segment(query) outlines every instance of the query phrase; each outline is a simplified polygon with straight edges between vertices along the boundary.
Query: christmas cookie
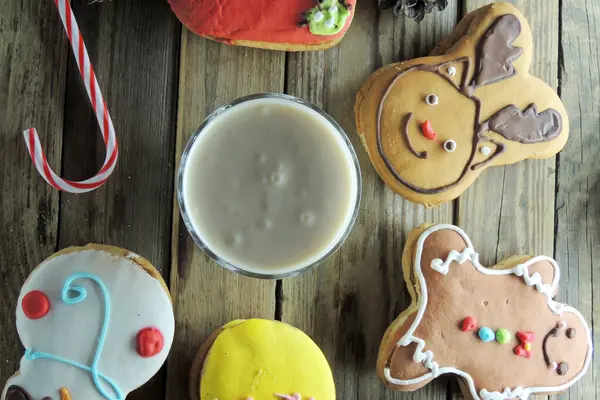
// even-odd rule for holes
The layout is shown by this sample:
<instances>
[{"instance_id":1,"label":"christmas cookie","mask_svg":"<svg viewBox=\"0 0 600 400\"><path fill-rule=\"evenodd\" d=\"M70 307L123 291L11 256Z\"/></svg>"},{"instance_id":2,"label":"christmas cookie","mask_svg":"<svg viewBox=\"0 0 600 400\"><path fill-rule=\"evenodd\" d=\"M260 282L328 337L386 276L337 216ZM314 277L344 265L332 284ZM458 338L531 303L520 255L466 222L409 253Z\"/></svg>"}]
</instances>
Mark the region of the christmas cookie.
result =
<instances>
[{"instance_id":1,"label":"christmas cookie","mask_svg":"<svg viewBox=\"0 0 600 400\"><path fill-rule=\"evenodd\" d=\"M353 17L356 0L299 0L289 1L255 0L250 2L242 0L225 0L221 1L211 0L169 0L173 10L184 25L191 31L206 38L230 44L276 50L293 51L320 50L334 46L340 41L349 27Z\"/></svg>"},{"instance_id":2,"label":"christmas cookie","mask_svg":"<svg viewBox=\"0 0 600 400\"><path fill-rule=\"evenodd\" d=\"M109 246L90 245L65 249L46 260L33 271L21 289L16 312L16 324L21 341L26 349L18 372L8 380L2 393L1 400L124 400L128 393L147 382L162 366L170 350L174 333L174 316L169 292L158 271L146 260L125 250Z\"/></svg>"},{"instance_id":3,"label":"christmas cookie","mask_svg":"<svg viewBox=\"0 0 600 400\"><path fill-rule=\"evenodd\" d=\"M512 257L489 269L481 265L476 251L467 235L460 228L450 225L421 226L409 234L402 259L403 273L412 301L410 307L401 314L386 331L380 349L377 364L378 376L389 386L400 391L412 391L420 388L440 375L453 374L458 377L467 398L488 400L527 399L532 395L562 392L579 380L588 369L592 355L592 341L590 328L578 310L554 300L560 277L559 267L552 258L541 256L536 257L522 256Z\"/></svg>"},{"instance_id":4,"label":"christmas cookie","mask_svg":"<svg viewBox=\"0 0 600 400\"><path fill-rule=\"evenodd\" d=\"M411 201L431 206L454 199L467 189L486 168L514 163L529 158L548 158L559 152L567 142L569 123L565 109L558 96L549 86L529 73L533 50L531 32L526 20L515 7L507 3L497 3L482 8L467 16L454 33L433 51L437 55L389 65L375 72L363 85L358 93L355 109L358 132L377 172L394 191Z\"/></svg>"},{"instance_id":5,"label":"christmas cookie","mask_svg":"<svg viewBox=\"0 0 600 400\"><path fill-rule=\"evenodd\" d=\"M335 400L335 389L331 370L325 357L317 345L303 332L289 325L276 321L257 319L231 321L212 334L201 347L192 366L190 391L193 400L211 400L218 399L241 400Z\"/></svg>"}]
</instances>

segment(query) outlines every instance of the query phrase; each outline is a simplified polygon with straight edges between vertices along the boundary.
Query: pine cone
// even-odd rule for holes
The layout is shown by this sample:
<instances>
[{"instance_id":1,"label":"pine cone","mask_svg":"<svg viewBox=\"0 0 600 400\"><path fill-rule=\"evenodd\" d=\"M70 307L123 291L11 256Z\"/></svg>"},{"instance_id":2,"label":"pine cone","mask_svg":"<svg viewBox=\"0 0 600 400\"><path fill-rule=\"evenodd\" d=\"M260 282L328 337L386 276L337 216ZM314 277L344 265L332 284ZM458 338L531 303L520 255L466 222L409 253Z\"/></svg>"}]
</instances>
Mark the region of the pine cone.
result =
<instances>
[{"instance_id":1,"label":"pine cone","mask_svg":"<svg viewBox=\"0 0 600 400\"><path fill-rule=\"evenodd\" d=\"M393 7L395 15L399 16L403 15L417 22L421 22L425 15L433 11L442 11L448 6L448 0L378 0L379 9L387 9Z\"/></svg>"}]
</instances>

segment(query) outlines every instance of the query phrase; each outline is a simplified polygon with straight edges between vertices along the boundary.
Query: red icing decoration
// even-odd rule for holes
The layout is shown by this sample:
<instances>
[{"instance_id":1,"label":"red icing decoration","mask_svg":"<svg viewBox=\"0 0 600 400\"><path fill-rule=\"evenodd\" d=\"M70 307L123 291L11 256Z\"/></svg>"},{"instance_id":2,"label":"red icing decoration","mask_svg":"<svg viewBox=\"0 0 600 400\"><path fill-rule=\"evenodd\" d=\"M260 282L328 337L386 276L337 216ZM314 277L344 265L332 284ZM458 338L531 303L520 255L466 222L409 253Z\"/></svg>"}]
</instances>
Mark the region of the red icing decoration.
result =
<instances>
[{"instance_id":1,"label":"red icing decoration","mask_svg":"<svg viewBox=\"0 0 600 400\"><path fill-rule=\"evenodd\" d=\"M464 332L468 332L476 330L478 325L476 318L472 317L473 316L469 316L464 319L462 323L461 330Z\"/></svg>"},{"instance_id":2,"label":"red icing decoration","mask_svg":"<svg viewBox=\"0 0 600 400\"><path fill-rule=\"evenodd\" d=\"M532 352L525 349L523 344L518 344L514 349L514 351L515 355L524 357L528 359L531 359L532 357Z\"/></svg>"},{"instance_id":3,"label":"red icing decoration","mask_svg":"<svg viewBox=\"0 0 600 400\"><path fill-rule=\"evenodd\" d=\"M423 134L426 138L430 140L434 140L435 139L437 135L433 129L431 124L430 121L426 120L422 125L421 129Z\"/></svg>"},{"instance_id":4,"label":"red icing decoration","mask_svg":"<svg viewBox=\"0 0 600 400\"><path fill-rule=\"evenodd\" d=\"M312 34L307 26L300 28L296 25L301 21L301 14L318 5L317 0L281 0L277 1L269 0L207 0L203 1L191 0L169 0L172 9L184 25L194 33L228 43L241 40L278 43L301 44L317 44L334 40L342 36L350 25L354 12L352 11L342 31L335 35L321 36ZM356 0L348 0L347 3L355 8Z\"/></svg>"},{"instance_id":5,"label":"red icing decoration","mask_svg":"<svg viewBox=\"0 0 600 400\"><path fill-rule=\"evenodd\" d=\"M532 351L525 348L525 346L532 343L535 339L535 332L525 332L517 331L517 337L520 342L521 343L514 348L514 354L518 356L524 357L528 359L532 359Z\"/></svg>"},{"instance_id":6,"label":"red icing decoration","mask_svg":"<svg viewBox=\"0 0 600 400\"><path fill-rule=\"evenodd\" d=\"M517 333L517 337L521 343L531 342L535 341L535 333L533 332L522 332L518 331Z\"/></svg>"},{"instance_id":7,"label":"red icing decoration","mask_svg":"<svg viewBox=\"0 0 600 400\"><path fill-rule=\"evenodd\" d=\"M153 357L161 352L164 346L164 339L163 335L159 329L153 327L149 327L143 329L138 332L137 336L137 340L138 354L145 358Z\"/></svg>"},{"instance_id":8,"label":"red icing decoration","mask_svg":"<svg viewBox=\"0 0 600 400\"><path fill-rule=\"evenodd\" d=\"M29 319L39 319L45 316L49 312L51 303L49 299L46 294L41 291L35 290L28 293L23 297L21 305L24 313Z\"/></svg>"}]
</instances>

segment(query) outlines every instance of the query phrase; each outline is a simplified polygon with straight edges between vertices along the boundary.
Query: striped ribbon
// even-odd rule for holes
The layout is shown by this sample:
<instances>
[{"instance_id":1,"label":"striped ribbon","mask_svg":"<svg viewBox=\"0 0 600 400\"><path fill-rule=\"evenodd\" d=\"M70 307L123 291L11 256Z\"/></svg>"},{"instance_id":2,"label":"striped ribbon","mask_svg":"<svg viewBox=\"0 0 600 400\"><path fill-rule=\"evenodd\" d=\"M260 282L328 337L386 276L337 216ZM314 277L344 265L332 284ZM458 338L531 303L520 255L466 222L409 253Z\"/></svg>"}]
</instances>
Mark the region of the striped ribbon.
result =
<instances>
[{"instance_id":1,"label":"striped ribbon","mask_svg":"<svg viewBox=\"0 0 600 400\"><path fill-rule=\"evenodd\" d=\"M91 191L104 184L115 168L118 157L118 145L112 121L102 95L81 34L68 0L54 0L59 12L70 42L80 72L97 119L106 148L106 156L104 164L98 173L92 178L79 182L69 181L58 176L49 166L40 142L39 137L35 128L31 128L23 132L27 148L36 168L41 175L50 185L59 190L72 193L83 193Z\"/></svg>"}]
</instances>

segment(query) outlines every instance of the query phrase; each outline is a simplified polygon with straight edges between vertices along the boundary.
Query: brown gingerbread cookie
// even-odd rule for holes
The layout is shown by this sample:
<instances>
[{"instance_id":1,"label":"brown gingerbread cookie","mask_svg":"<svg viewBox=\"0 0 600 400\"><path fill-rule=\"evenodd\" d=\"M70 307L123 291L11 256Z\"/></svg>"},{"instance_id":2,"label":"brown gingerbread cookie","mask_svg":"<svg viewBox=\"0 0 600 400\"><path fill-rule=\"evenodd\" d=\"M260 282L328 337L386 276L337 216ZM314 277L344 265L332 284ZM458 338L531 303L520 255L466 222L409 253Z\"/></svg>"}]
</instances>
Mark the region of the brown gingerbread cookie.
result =
<instances>
[{"instance_id":1,"label":"brown gingerbread cookie","mask_svg":"<svg viewBox=\"0 0 600 400\"><path fill-rule=\"evenodd\" d=\"M529 73L533 50L531 31L525 18L515 7L507 3L495 3L469 14L456 30L433 51L434 56L416 59L386 66L374 73L363 85L358 93L355 108L358 132L377 172L393 190L410 200L430 207L456 198L488 167L510 164L529 158L546 158L554 155L564 147L569 133L568 117L560 98L549 86Z\"/></svg>"},{"instance_id":2,"label":"brown gingerbread cookie","mask_svg":"<svg viewBox=\"0 0 600 400\"><path fill-rule=\"evenodd\" d=\"M410 233L403 255L403 272L412 300L412 305L394 321L385 334L380 349L377 364L378 375L389 386L397 390L410 391L418 389L440 375L453 374L460 378L462 388L468 398L488 400L527 399L532 395L554 393L564 391L582 377L589 366L592 355L592 342L590 328L578 310L554 300L560 276L559 267L553 259L543 256L534 257L522 256L513 257L490 269L483 267L469 238L460 228L452 225L421 226Z\"/></svg>"}]
</instances>

